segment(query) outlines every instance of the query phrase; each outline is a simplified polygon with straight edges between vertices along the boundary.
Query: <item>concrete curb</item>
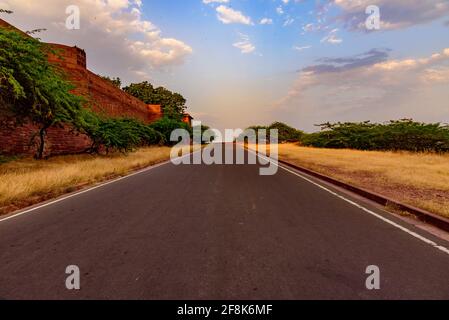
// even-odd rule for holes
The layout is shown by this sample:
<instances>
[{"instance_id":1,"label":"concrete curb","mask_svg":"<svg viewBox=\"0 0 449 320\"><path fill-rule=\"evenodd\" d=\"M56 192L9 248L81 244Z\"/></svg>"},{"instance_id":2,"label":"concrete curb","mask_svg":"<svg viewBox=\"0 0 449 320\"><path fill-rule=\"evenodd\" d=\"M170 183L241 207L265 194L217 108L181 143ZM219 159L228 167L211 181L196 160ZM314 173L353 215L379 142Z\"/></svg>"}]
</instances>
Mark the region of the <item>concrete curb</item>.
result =
<instances>
[{"instance_id":1,"label":"concrete curb","mask_svg":"<svg viewBox=\"0 0 449 320\"><path fill-rule=\"evenodd\" d=\"M408 205L402 203L374 192L348 184L338 180L319 173L315 171L296 165L295 165L283 160L277 160L282 164L314 177L350 191L371 200L384 206L392 205L401 210L412 214L418 218L421 221L428 223L445 231L449 232L449 219L437 215L416 207Z\"/></svg>"}]
</instances>

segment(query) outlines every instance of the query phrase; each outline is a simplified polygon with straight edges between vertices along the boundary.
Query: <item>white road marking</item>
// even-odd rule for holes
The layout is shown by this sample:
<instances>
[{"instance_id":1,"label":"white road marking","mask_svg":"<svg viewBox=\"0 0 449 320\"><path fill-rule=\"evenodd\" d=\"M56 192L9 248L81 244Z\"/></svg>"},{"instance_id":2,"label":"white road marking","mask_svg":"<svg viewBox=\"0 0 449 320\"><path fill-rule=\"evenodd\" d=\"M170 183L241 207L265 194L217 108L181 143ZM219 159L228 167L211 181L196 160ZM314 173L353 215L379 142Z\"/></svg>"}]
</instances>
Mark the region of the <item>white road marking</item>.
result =
<instances>
[{"instance_id":1,"label":"white road marking","mask_svg":"<svg viewBox=\"0 0 449 320\"><path fill-rule=\"evenodd\" d=\"M441 251L449 255L449 249L439 245L433 241L422 236L417 233L374 212L351 200L325 187L302 175L281 165L269 158L261 155L252 150L246 149L250 152L254 153L259 157L266 160L280 168L299 177L320 188L326 191L352 205L393 226L424 242ZM168 161L152 166L133 173L101 184L60 198L35 207L22 211L2 219L0 219L1 222L8 220L51 205L65 200L88 192L125 179L148 171L167 164L171 163L171 161ZM192 154L188 154L181 157L181 158L189 156Z\"/></svg>"},{"instance_id":2,"label":"white road marking","mask_svg":"<svg viewBox=\"0 0 449 320\"><path fill-rule=\"evenodd\" d=\"M422 241L443 252L449 255L449 249L443 246L439 245L433 241L395 222L384 217L345 197L321 185L303 175L296 172L286 167L282 166L276 161L274 161L270 158L259 154L252 150L246 149L249 151L256 154L259 157L270 162L280 168L301 178L314 185L326 191L350 204L357 207L362 210L379 219L397 228Z\"/></svg>"},{"instance_id":3,"label":"white road marking","mask_svg":"<svg viewBox=\"0 0 449 320\"><path fill-rule=\"evenodd\" d=\"M153 165L125 176L121 177L105 182L93 187L77 192L68 195L46 203L17 213L2 219L0 219L0 222L6 221L25 214L36 210L65 200L91 191L105 186L128 178L148 171L164 165L172 163L170 159L167 161ZM197 151L178 157L181 159L185 157L188 157L196 153L202 151Z\"/></svg>"},{"instance_id":4,"label":"white road marking","mask_svg":"<svg viewBox=\"0 0 449 320\"><path fill-rule=\"evenodd\" d=\"M148 171L167 164L171 163L169 160L164 162L160 163L138 171L125 176L121 177L105 182L93 187L77 192L62 197L55 200L50 201L46 203L17 213L2 219L0 219L0 222L6 221L22 215L51 205L65 200L74 197L91 191L105 186L122 180L131 177Z\"/></svg>"}]
</instances>

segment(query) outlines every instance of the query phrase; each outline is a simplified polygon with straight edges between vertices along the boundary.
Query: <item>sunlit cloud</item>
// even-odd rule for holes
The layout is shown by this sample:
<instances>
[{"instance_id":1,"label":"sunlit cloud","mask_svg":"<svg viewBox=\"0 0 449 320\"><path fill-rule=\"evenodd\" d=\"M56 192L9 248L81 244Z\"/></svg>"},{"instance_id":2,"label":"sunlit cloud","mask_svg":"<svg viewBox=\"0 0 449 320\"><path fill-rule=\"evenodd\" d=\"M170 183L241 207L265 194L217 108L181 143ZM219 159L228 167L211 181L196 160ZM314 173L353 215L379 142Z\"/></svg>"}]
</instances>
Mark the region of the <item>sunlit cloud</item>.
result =
<instances>
[{"instance_id":1,"label":"sunlit cloud","mask_svg":"<svg viewBox=\"0 0 449 320\"><path fill-rule=\"evenodd\" d=\"M344 24L346 28L356 30L366 30L365 25L366 16L365 9L370 5L375 5L379 7L381 12L381 29L386 30L392 30L410 27L416 25L427 23L444 17L449 14L449 1L445 0L379 0L328 0L327 3L335 6L343 11L337 18L338 21Z\"/></svg>"},{"instance_id":2,"label":"sunlit cloud","mask_svg":"<svg viewBox=\"0 0 449 320\"><path fill-rule=\"evenodd\" d=\"M343 42L343 40L337 36L337 32L339 31L336 27L336 29L331 30L325 37L321 39L321 42L324 43L335 44L339 44Z\"/></svg>"},{"instance_id":3,"label":"sunlit cloud","mask_svg":"<svg viewBox=\"0 0 449 320\"><path fill-rule=\"evenodd\" d=\"M205 4L218 3L229 3L229 0L203 0L204 5Z\"/></svg>"},{"instance_id":4,"label":"sunlit cloud","mask_svg":"<svg viewBox=\"0 0 449 320\"><path fill-rule=\"evenodd\" d=\"M125 0L78 0L76 3L81 12L81 29L76 32L71 32L65 28L65 8L74 2L69 0L42 0L38 1L18 0L0 0L0 7L7 7L12 9L15 13L7 17L12 23L27 24L32 21L34 27L44 27L49 30L40 36L44 38L49 34L54 39L69 39L74 44L80 46L88 52L90 58L92 54L96 56L113 57L122 64L123 74L143 72L156 68L163 68L183 64L187 56L191 55L193 50L190 46L181 40L175 38L163 36L161 30L154 24L143 17L141 12L143 5L140 0L129 1Z\"/></svg>"},{"instance_id":5,"label":"sunlit cloud","mask_svg":"<svg viewBox=\"0 0 449 320\"><path fill-rule=\"evenodd\" d=\"M217 17L222 23L227 24L240 24L251 25L253 24L251 18L246 16L241 12L228 7L223 5L220 5L220 6L216 8L217 13Z\"/></svg>"},{"instance_id":6,"label":"sunlit cloud","mask_svg":"<svg viewBox=\"0 0 449 320\"><path fill-rule=\"evenodd\" d=\"M259 23L259 24L264 25L269 25L273 24L273 20L269 18L262 18Z\"/></svg>"},{"instance_id":7,"label":"sunlit cloud","mask_svg":"<svg viewBox=\"0 0 449 320\"><path fill-rule=\"evenodd\" d=\"M284 27L292 25L294 23L295 19L289 17L284 21L283 25Z\"/></svg>"},{"instance_id":8,"label":"sunlit cloud","mask_svg":"<svg viewBox=\"0 0 449 320\"><path fill-rule=\"evenodd\" d=\"M240 33L239 32L240 41L237 42L232 45L237 48L241 51L242 54L248 54L254 52L256 48L255 47L251 42L248 35L247 35Z\"/></svg>"},{"instance_id":9,"label":"sunlit cloud","mask_svg":"<svg viewBox=\"0 0 449 320\"><path fill-rule=\"evenodd\" d=\"M294 46L293 49L300 52L311 48L311 46L301 46L303 47L298 46Z\"/></svg>"},{"instance_id":10,"label":"sunlit cloud","mask_svg":"<svg viewBox=\"0 0 449 320\"><path fill-rule=\"evenodd\" d=\"M317 64L311 65L300 70L297 78L285 96L276 103L276 109L278 113L299 116L310 124L333 119L350 120L383 119L403 117L419 117L425 120L429 115L433 116L437 115L441 118L449 116L446 102L449 98L449 48L423 58L390 59L391 50L385 49L374 49L358 55L340 58L324 58L317 60ZM432 109L424 108L425 100L432 96Z\"/></svg>"}]
</instances>

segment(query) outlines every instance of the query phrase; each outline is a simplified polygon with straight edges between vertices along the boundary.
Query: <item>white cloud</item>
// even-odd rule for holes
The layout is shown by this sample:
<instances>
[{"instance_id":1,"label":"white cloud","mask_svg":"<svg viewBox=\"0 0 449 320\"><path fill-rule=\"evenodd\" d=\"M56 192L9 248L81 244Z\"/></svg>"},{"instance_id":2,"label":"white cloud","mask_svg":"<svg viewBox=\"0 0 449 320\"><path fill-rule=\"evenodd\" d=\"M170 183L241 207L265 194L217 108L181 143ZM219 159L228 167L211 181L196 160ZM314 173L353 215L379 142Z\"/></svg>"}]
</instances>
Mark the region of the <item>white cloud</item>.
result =
<instances>
[{"instance_id":1,"label":"white cloud","mask_svg":"<svg viewBox=\"0 0 449 320\"><path fill-rule=\"evenodd\" d=\"M338 29L332 29L328 34L328 35L321 39L322 44L323 43L326 42L332 44L339 44L343 42L343 40L337 36Z\"/></svg>"},{"instance_id":2,"label":"white cloud","mask_svg":"<svg viewBox=\"0 0 449 320\"><path fill-rule=\"evenodd\" d=\"M315 27L313 23L309 23L305 25L302 28L304 32L310 32L315 30Z\"/></svg>"},{"instance_id":3,"label":"white cloud","mask_svg":"<svg viewBox=\"0 0 449 320\"><path fill-rule=\"evenodd\" d=\"M319 64L303 68L287 93L276 105L276 112L280 117L301 119L301 126L309 130L313 129L310 123L320 123L328 121L360 121L364 120L383 121L402 118L413 118L423 121L429 121L442 122L449 121L449 110L446 105L449 97L449 47L438 53L432 54L424 58L389 59L389 50L374 49L363 54L351 57L319 59Z\"/></svg>"},{"instance_id":4,"label":"white cloud","mask_svg":"<svg viewBox=\"0 0 449 320\"><path fill-rule=\"evenodd\" d=\"M254 52L256 48L255 47L250 41L249 36L245 35L246 34L239 33L240 39L241 40L233 44L233 46L239 49L240 49L241 53L244 54L248 54Z\"/></svg>"},{"instance_id":5,"label":"white cloud","mask_svg":"<svg viewBox=\"0 0 449 320\"><path fill-rule=\"evenodd\" d=\"M288 18L284 21L283 25L284 27L289 26L294 23L295 19L291 18Z\"/></svg>"},{"instance_id":6,"label":"white cloud","mask_svg":"<svg viewBox=\"0 0 449 320\"><path fill-rule=\"evenodd\" d=\"M229 0L203 0L204 5L205 4L216 3L229 3Z\"/></svg>"},{"instance_id":7,"label":"white cloud","mask_svg":"<svg viewBox=\"0 0 449 320\"><path fill-rule=\"evenodd\" d=\"M293 49L300 52L306 50L306 49L310 49L311 48L310 44L309 46L304 46L300 47L298 46L294 46Z\"/></svg>"},{"instance_id":8,"label":"white cloud","mask_svg":"<svg viewBox=\"0 0 449 320\"><path fill-rule=\"evenodd\" d=\"M334 4L344 12L337 18L342 22L350 29L354 29L365 30L365 21L367 16L364 10L370 5L375 5L380 8L381 18L381 29L390 30L404 28L419 24L426 23L449 15L449 1L445 0L380 0L327 0L327 3Z\"/></svg>"},{"instance_id":9,"label":"white cloud","mask_svg":"<svg viewBox=\"0 0 449 320\"><path fill-rule=\"evenodd\" d=\"M288 4L289 2L289 0L283 0L281 1L285 4Z\"/></svg>"},{"instance_id":10,"label":"white cloud","mask_svg":"<svg viewBox=\"0 0 449 320\"><path fill-rule=\"evenodd\" d=\"M250 17L245 16L242 12L233 9L225 6L224 5L220 5L220 6L216 8L217 14L217 18L222 22L225 24L234 24L232 23L239 24L251 25L253 24Z\"/></svg>"},{"instance_id":11,"label":"white cloud","mask_svg":"<svg viewBox=\"0 0 449 320\"><path fill-rule=\"evenodd\" d=\"M303 32L302 34L310 33L312 32L316 32L325 31L329 29L329 26L324 25L320 23L307 23L309 24L304 24L302 27Z\"/></svg>"},{"instance_id":12,"label":"white cloud","mask_svg":"<svg viewBox=\"0 0 449 320\"><path fill-rule=\"evenodd\" d=\"M284 11L282 7L280 6L276 8L276 12L280 15L284 14Z\"/></svg>"},{"instance_id":13,"label":"white cloud","mask_svg":"<svg viewBox=\"0 0 449 320\"><path fill-rule=\"evenodd\" d=\"M269 25L273 24L273 20L269 18L262 18L259 23L262 25Z\"/></svg>"},{"instance_id":14,"label":"white cloud","mask_svg":"<svg viewBox=\"0 0 449 320\"><path fill-rule=\"evenodd\" d=\"M88 63L95 60L95 65L103 72L111 72L110 76L119 76L125 78L131 78L136 74L148 73L151 69L167 67L182 64L193 51L189 45L178 39L162 36L162 31L150 21L142 17L141 12L142 0L78 0L76 5L80 7L81 17L81 30L66 30L65 25L65 8L74 2L70 0L42 0L38 1L20 0L0 0L1 6L6 5L14 10L14 14L7 17L10 22L26 30L38 28L47 28L47 32L40 34L44 41L48 41L77 46L85 49L88 55Z\"/></svg>"}]
</instances>

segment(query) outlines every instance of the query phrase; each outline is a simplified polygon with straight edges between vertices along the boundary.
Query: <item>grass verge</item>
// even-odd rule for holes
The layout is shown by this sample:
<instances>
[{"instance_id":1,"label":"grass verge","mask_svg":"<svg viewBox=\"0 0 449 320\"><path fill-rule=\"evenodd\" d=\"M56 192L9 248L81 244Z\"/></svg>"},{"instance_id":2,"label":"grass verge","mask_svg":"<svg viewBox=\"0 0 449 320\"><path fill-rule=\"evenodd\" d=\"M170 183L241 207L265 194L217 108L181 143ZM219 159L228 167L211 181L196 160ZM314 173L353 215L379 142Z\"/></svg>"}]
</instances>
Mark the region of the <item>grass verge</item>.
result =
<instances>
[{"instance_id":1,"label":"grass verge","mask_svg":"<svg viewBox=\"0 0 449 320\"><path fill-rule=\"evenodd\" d=\"M76 191L88 185L125 175L133 171L168 160L171 148L167 147L146 147L125 155L120 153L108 155L75 155L54 157L47 160L37 160L25 158L0 164L0 215L8 213L61 195L65 193Z\"/></svg>"},{"instance_id":2,"label":"grass verge","mask_svg":"<svg viewBox=\"0 0 449 320\"><path fill-rule=\"evenodd\" d=\"M303 147L293 144L279 144L279 158L293 164L307 168L349 184L375 192L400 202L420 208L445 217L449 219L449 155L444 155L429 153L395 152L363 151L344 149L328 149Z\"/></svg>"}]
</instances>

